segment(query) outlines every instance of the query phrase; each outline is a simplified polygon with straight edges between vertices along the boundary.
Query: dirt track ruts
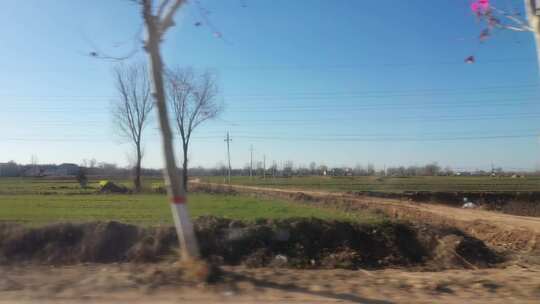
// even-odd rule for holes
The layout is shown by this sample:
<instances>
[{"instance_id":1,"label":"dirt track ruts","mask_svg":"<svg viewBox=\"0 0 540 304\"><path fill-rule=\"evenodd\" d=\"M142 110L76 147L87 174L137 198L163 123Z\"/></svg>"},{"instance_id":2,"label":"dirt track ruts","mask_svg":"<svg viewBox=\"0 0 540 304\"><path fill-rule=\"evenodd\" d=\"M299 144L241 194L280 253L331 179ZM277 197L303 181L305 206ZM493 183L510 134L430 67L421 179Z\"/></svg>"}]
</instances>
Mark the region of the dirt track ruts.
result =
<instances>
[{"instance_id":1,"label":"dirt track ruts","mask_svg":"<svg viewBox=\"0 0 540 304\"><path fill-rule=\"evenodd\" d=\"M216 187L230 187L241 192L259 193L268 195L289 196L300 193L322 200L329 198L348 202L352 206L351 210L364 208L381 210L392 217L414 221L453 226L457 227L492 245L515 251L540 254L540 218L534 217L519 216L477 209L462 209L434 203L422 203L393 199L351 195L343 193L300 189L284 189L237 185L229 185L210 183L205 183L195 180L194 183Z\"/></svg>"}]
</instances>

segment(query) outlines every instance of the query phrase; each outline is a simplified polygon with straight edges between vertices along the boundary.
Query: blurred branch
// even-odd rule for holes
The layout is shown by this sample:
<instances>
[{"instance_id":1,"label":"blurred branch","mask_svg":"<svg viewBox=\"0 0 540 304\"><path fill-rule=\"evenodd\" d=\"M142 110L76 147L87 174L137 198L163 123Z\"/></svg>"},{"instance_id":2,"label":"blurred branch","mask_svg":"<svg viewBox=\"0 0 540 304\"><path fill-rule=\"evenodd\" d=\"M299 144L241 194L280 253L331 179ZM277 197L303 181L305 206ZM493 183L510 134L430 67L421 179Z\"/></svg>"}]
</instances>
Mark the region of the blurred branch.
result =
<instances>
[{"instance_id":1,"label":"blurred branch","mask_svg":"<svg viewBox=\"0 0 540 304\"><path fill-rule=\"evenodd\" d=\"M174 21L173 19L176 12L179 8L184 2L186 0L175 0L175 1L170 8L165 14L164 12L164 17L162 17L158 14L157 18L160 18L160 28L161 34L165 33L168 28L174 25ZM165 0L162 4L168 2L169 2L169 0Z\"/></svg>"}]
</instances>

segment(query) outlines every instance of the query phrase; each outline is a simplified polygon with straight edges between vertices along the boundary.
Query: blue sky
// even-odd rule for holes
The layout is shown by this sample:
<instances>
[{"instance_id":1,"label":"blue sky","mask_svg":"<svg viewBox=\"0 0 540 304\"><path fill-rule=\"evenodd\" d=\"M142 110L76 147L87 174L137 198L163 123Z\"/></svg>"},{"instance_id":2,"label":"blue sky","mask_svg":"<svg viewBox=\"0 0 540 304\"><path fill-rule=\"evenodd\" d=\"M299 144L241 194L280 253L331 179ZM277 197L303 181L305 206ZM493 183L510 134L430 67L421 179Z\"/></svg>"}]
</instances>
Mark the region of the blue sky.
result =
<instances>
[{"instance_id":1,"label":"blue sky","mask_svg":"<svg viewBox=\"0 0 540 304\"><path fill-rule=\"evenodd\" d=\"M266 155L267 163L291 160L297 164L322 163L334 166L374 163L379 169L383 166L422 164L435 161L455 168L489 168L492 162L498 167L535 169L540 167L540 89L532 34L500 31L481 46L476 39L481 28L470 13L467 0L428 0L388 1L318 0L200 0L212 23L225 39L217 39L208 25L197 27L193 24L202 19L194 3L187 4L177 16L177 25L167 35L161 51L168 66L192 66L199 70L212 69L218 76L225 111L219 119L203 126L195 132L190 158L193 165L213 166L226 160L224 135L229 130L233 139L231 150L233 167L242 167L249 161L249 146L254 145L256 161ZM129 52L141 23L138 7L128 0L7 1L0 12L0 105L0 162L12 160L26 164L34 154L41 163L80 162L92 158L125 166L130 160L130 146L116 135L109 111L111 101L117 97L110 72L115 63L85 56L94 49L118 56ZM162 163L156 120L146 130L144 167L160 167ZM501 7L520 6L522 0L494 1ZM469 54L477 57L477 63L468 66L462 62ZM145 54L140 50L130 61L145 61Z\"/></svg>"}]
</instances>

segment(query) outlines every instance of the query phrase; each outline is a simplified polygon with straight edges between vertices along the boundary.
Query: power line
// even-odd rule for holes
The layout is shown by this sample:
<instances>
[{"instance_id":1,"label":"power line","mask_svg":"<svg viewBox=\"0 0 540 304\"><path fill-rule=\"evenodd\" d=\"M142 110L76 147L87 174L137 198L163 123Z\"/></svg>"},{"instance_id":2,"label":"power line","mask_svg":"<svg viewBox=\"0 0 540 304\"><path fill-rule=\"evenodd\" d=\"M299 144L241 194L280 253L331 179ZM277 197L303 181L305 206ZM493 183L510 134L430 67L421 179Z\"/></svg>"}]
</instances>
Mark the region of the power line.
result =
<instances>
[{"instance_id":1,"label":"power line","mask_svg":"<svg viewBox=\"0 0 540 304\"><path fill-rule=\"evenodd\" d=\"M323 142L388 142L411 141L448 141L471 140L509 139L530 138L540 138L540 132L528 132L530 133L510 134L480 135L481 136L432 136L428 137L400 136L392 136L368 138L364 135L334 138L338 136L316 137L298 136L294 137L284 136L237 136L237 138L252 140L275 141L292 141L296 142L300 141ZM41 142L110 142L110 140L99 139L97 140L86 138L36 138L14 137L0 139L3 141L18 141ZM197 141L202 139L206 139L213 143L219 136L207 136L193 139ZM250 167L252 170L253 156L253 144L250 148L251 157L250 162Z\"/></svg>"},{"instance_id":2,"label":"power line","mask_svg":"<svg viewBox=\"0 0 540 304\"><path fill-rule=\"evenodd\" d=\"M364 111L368 110L391 109L404 109L433 108L471 108L493 106L516 106L539 105L538 97L527 97L529 98L488 100L473 100L454 102L434 102L392 103L352 103L342 104L338 103L326 104L292 104L255 105L233 106L228 108L233 113L273 112L297 112L301 111L312 112L322 112L351 110L349 111L360 110ZM88 114L105 114L102 112L93 112L93 110L86 108L60 108L56 107L50 108L23 108L19 107L11 109L8 107L2 110L5 113L71 113L75 111L83 111Z\"/></svg>"},{"instance_id":3,"label":"power line","mask_svg":"<svg viewBox=\"0 0 540 304\"><path fill-rule=\"evenodd\" d=\"M479 87L457 88L444 88L422 89L389 90L387 89L381 90L355 91L342 91L320 92L304 92L277 94L248 94L226 95L224 96L237 98L241 97L250 98L255 98L272 97L277 98L285 96L310 96L308 97L317 96L343 96L358 95L363 96L367 95L384 96L400 96L394 94L402 94L419 93L431 95L437 93L460 93L469 95L472 94L481 94L490 93L494 90L519 89L517 88L526 89L540 88L540 84L523 84L521 85L504 85Z\"/></svg>"},{"instance_id":4,"label":"power line","mask_svg":"<svg viewBox=\"0 0 540 304\"><path fill-rule=\"evenodd\" d=\"M434 116L393 116L389 115L383 116L379 115L363 116L362 118L354 117L330 117L314 119L288 119L246 120L237 120L233 122L225 122L229 127L236 126L234 127L272 126L280 127L287 126L312 126L333 124L337 126L360 122L364 123L375 120L378 122L383 121L388 121L406 123L411 123L418 122L427 123L432 122L437 123L467 121L492 121L514 119L519 119L523 120L540 118L540 113L531 113L492 114L472 115ZM51 127L55 127L95 125L101 125L104 123L99 121L91 122L54 122L56 121L35 123L31 122L25 123L27 127L42 128Z\"/></svg>"},{"instance_id":5,"label":"power line","mask_svg":"<svg viewBox=\"0 0 540 304\"><path fill-rule=\"evenodd\" d=\"M314 119L283 119L251 120L238 120L233 123L240 125L243 123L247 123L247 125L274 125L278 126L289 125L307 125L314 124L335 123L342 124L345 122L356 122L376 119L378 121L382 120L403 121L452 121L475 120L493 120L513 118L536 118L540 117L540 113L515 113L511 114L466 115L444 116L388 116L382 117L378 116L364 117L361 118L357 117L334 117Z\"/></svg>"},{"instance_id":6,"label":"power line","mask_svg":"<svg viewBox=\"0 0 540 304\"><path fill-rule=\"evenodd\" d=\"M326 65L300 64L292 65L245 65L227 66L211 67L216 69L233 70L330 70L355 69L369 67L377 67L396 68L407 67L422 66L445 65L454 65L465 66L462 60L450 60L448 61L404 62L372 63L350 63ZM533 58L509 58L507 59L495 59L479 61L478 64L495 64L518 63L532 63L537 61Z\"/></svg>"},{"instance_id":7,"label":"power line","mask_svg":"<svg viewBox=\"0 0 540 304\"><path fill-rule=\"evenodd\" d=\"M305 138L316 137L332 137L330 138L339 137L381 137L404 136L411 135L408 133L362 133L318 133L314 134L296 134L293 136ZM540 134L540 129L522 129L518 130L498 130L496 131L492 130L478 131L474 132L474 136L487 135L496 135L502 132L510 132L514 134L525 134L536 133ZM456 131L448 133L449 132L423 132L414 134L417 136L448 136L469 135L473 132L469 131L455 132ZM261 137L261 135L246 133L238 133L240 137ZM286 137L290 134L275 134L270 136ZM209 132L204 134L215 134L216 133Z\"/></svg>"},{"instance_id":8,"label":"power line","mask_svg":"<svg viewBox=\"0 0 540 304\"><path fill-rule=\"evenodd\" d=\"M470 108L500 106L517 106L540 105L537 97L529 101L522 99L512 100L515 102L509 102L491 103L487 100L483 102L477 101L450 103L409 103L405 104L401 103L369 104L340 104L336 103L319 105L274 105L267 107L269 108L259 106L237 107L233 107L233 113L273 112L298 112L302 111L311 112L319 112L340 111L359 111L387 109L399 109L406 110L410 109L441 108Z\"/></svg>"},{"instance_id":9,"label":"power line","mask_svg":"<svg viewBox=\"0 0 540 304\"><path fill-rule=\"evenodd\" d=\"M486 140L499 139L509 139L532 138L539 138L540 134L536 133L536 134L506 135L480 136L468 136L439 138L435 137L431 138L400 137L388 138L338 138L340 139L332 138L316 138L294 137L259 137L237 136L239 138L243 138L251 140L278 141L288 141L325 142L425 142L448 141Z\"/></svg>"},{"instance_id":10,"label":"power line","mask_svg":"<svg viewBox=\"0 0 540 304\"><path fill-rule=\"evenodd\" d=\"M394 94L402 94L419 93L431 95L438 93L460 93L469 95L474 94L481 94L490 93L494 90L519 89L529 89L540 88L540 84L521 84L517 85L513 84L498 85L477 87L455 88L442 88L420 89L416 88L397 90L390 90L386 89L382 90L350 91L309 92L294 92L271 94L228 94L223 97L238 98L278 98L286 96L291 97L299 97L328 96L332 97L337 96L348 96L352 95L356 96L375 95L378 97L383 96L387 96L391 97L400 96ZM116 99L116 96L71 96L67 95L49 96L32 96L10 95L0 95L1 99L9 99L15 101L72 101L75 99L79 99L91 101L97 101L99 100L108 102L112 99Z\"/></svg>"}]
</instances>

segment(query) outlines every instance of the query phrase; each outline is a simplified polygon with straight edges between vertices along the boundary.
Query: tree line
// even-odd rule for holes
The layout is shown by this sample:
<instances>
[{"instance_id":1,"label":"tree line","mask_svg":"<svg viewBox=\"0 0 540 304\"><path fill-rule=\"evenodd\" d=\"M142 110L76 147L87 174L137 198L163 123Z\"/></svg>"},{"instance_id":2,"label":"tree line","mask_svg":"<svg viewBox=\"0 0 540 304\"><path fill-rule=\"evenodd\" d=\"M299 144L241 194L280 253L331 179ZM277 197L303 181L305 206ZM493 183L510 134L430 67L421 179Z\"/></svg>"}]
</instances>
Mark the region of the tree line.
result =
<instances>
[{"instance_id":1,"label":"tree line","mask_svg":"<svg viewBox=\"0 0 540 304\"><path fill-rule=\"evenodd\" d=\"M358 165L353 167L343 166L329 166L312 162L308 165L296 164L292 161L274 162L265 168L263 162L255 161L251 173L258 178L266 177L273 178L300 176L382 176L397 177L420 176L447 176L460 175L467 176L471 175L478 176L484 176L495 175L499 176L516 174L521 175L536 176L540 175L540 170L533 171L515 170L505 170L499 166L489 170L478 170L458 171L448 167L443 167L434 162L424 165L402 166L389 167L385 169L375 169L374 164ZM130 167L121 167L113 163L101 162L94 159L84 159L80 165L70 164L18 164L13 161L5 163L0 163L0 177L19 177L28 176L35 177L52 175L57 176L65 175L74 177L80 169L88 176L98 177L133 178L134 169ZM189 167L189 176L227 176L228 168L223 162L211 167ZM141 167L139 172L142 177L158 177L162 175L162 169L147 168ZM250 164L246 163L243 167L231 169L231 176L250 176ZM66 165L69 170L62 170ZM178 169L181 174L183 169Z\"/></svg>"}]
</instances>

